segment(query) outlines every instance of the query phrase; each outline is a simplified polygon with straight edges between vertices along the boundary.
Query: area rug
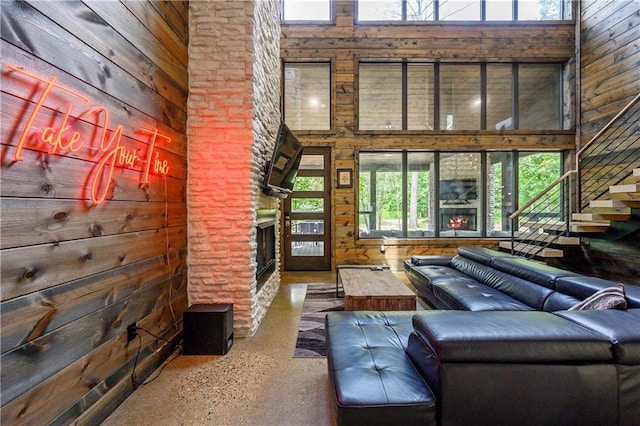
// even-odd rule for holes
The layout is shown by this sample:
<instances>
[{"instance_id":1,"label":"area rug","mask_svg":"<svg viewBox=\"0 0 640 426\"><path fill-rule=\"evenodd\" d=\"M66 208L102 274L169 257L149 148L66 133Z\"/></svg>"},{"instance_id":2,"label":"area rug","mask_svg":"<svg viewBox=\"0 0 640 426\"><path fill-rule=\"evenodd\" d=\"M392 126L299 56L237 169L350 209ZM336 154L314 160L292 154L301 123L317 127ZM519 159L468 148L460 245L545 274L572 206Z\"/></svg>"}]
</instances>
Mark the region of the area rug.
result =
<instances>
[{"instance_id":1,"label":"area rug","mask_svg":"<svg viewBox=\"0 0 640 426\"><path fill-rule=\"evenodd\" d=\"M326 356L325 342L325 332L324 325L325 317L328 312L344 310L344 298L336 298L335 288L335 284L308 284L302 310L298 331L298 335L293 357L322 357Z\"/></svg>"}]
</instances>

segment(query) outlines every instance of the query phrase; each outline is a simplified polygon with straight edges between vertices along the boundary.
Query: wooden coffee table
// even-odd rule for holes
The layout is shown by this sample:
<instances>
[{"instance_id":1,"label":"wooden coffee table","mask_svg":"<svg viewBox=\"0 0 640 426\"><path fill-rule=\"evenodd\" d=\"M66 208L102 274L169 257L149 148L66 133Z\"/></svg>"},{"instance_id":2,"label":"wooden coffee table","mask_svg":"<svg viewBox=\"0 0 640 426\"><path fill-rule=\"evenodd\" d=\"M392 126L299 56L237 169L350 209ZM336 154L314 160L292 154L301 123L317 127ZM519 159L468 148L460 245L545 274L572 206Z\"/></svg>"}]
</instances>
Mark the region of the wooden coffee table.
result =
<instances>
[{"instance_id":1,"label":"wooden coffee table","mask_svg":"<svg viewBox=\"0 0 640 426\"><path fill-rule=\"evenodd\" d=\"M347 265L349 266L337 266L336 291L338 290L338 280L342 283L345 301L344 311L367 310L387 311L410 310L416 310L416 295L397 277L390 271L389 267L377 266Z\"/></svg>"}]
</instances>

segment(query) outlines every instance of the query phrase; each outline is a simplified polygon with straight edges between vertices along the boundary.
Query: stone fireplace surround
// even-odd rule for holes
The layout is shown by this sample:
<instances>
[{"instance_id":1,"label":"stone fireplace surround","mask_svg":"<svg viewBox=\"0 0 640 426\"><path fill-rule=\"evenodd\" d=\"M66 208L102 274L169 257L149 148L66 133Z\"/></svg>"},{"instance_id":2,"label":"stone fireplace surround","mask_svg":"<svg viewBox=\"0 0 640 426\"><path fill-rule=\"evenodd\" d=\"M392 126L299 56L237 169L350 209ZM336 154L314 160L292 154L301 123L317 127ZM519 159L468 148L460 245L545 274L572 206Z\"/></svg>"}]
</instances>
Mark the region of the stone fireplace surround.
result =
<instances>
[{"instance_id":1,"label":"stone fireplace surround","mask_svg":"<svg viewBox=\"0 0 640 426\"><path fill-rule=\"evenodd\" d=\"M277 293L280 282L280 245L275 245L275 260L272 273L264 279L259 290L257 279L257 250L258 210L269 209L276 212L274 235L279 235L279 200L263 195L260 189L264 169L274 145L280 119L279 1L232 1L203 0L189 3L189 38L188 161L188 255L189 277L188 289L189 303L234 303L234 335L238 337L250 336L256 331Z\"/></svg>"}]
</instances>

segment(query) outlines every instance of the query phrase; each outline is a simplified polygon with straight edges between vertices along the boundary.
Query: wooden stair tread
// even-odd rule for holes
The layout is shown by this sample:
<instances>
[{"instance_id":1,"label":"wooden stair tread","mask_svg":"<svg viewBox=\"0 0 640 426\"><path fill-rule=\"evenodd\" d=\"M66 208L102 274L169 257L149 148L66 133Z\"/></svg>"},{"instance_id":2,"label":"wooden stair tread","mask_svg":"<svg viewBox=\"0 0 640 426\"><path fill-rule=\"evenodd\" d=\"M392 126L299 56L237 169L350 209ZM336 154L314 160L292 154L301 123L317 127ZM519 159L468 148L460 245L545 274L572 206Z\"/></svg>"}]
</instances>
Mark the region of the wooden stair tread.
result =
<instances>
[{"instance_id":1,"label":"wooden stair tread","mask_svg":"<svg viewBox=\"0 0 640 426\"><path fill-rule=\"evenodd\" d=\"M610 192L609 194L609 198L617 200L636 201L640 201L640 192Z\"/></svg>"},{"instance_id":2,"label":"wooden stair tread","mask_svg":"<svg viewBox=\"0 0 640 426\"><path fill-rule=\"evenodd\" d=\"M593 200L589 202L589 206L593 208L619 208L640 207L640 200L623 200L611 199L609 200Z\"/></svg>"},{"instance_id":3,"label":"wooden stair tread","mask_svg":"<svg viewBox=\"0 0 640 426\"><path fill-rule=\"evenodd\" d=\"M551 222L543 222L545 223L537 222L527 222L521 225L520 224L520 229L524 228L531 229L539 229L559 231L565 230L567 227L566 223L561 221L555 221Z\"/></svg>"},{"instance_id":4,"label":"wooden stair tread","mask_svg":"<svg viewBox=\"0 0 640 426\"><path fill-rule=\"evenodd\" d=\"M596 221L602 222L611 221L626 221L631 217L630 213L618 212L583 212L579 213L572 213L572 220L577 221L585 221L583 222Z\"/></svg>"},{"instance_id":5,"label":"wooden stair tread","mask_svg":"<svg viewBox=\"0 0 640 426\"><path fill-rule=\"evenodd\" d=\"M638 168L633 170L633 176L636 177L640 177L640 168Z\"/></svg>"},{"instance_id":6,"label":"wooden stair tread","mask_svg":"<svg viewBox=\"0 0 640 426\"><path fill-rule=\"evenodd\" d=\"M609 187L609 191L611 194L622 193L636 193L640 192L640 183L630 183L626 184L614 185Z\"/></svg>"},{"instance_id":7,"label":"wooden stair tread","mask_svg":"<svg viewBox=\"0 0 640 426\"><path fill-rule=\"evenodd\" d=\"M563 257L563 252L562 250L546 247L541 249L541 247L533 245L522 243L516 243L514 246L514 250L521 253L532 254L541 257ZM511 250L511 241L500 241L499 244L500 247L506 249Z\"/></svg>"},{"instance_id":8,"label":"wooden stair tread","mask_svg":"<svg viewBox=\"0 0 640 426\"><path fill-rule=\"evenodd\" d=\"M514 235L516 239L550 243L560 245L580 245L580 237L575 237L559 235L554 235L546 233L526 232L515 232Z\"/></svg>"},{"instance_id":9,"label":"wooden stair tread","mask_svg":"<svg viewBox=\"0 0 640 426\"><path fill-rule=\"evenodd\" d=\"M569 227L571 232L578 233L601 233L606 232L609 228L609 224L605 222L585 222L571 221Z\"/></svg>"}]
</instances>

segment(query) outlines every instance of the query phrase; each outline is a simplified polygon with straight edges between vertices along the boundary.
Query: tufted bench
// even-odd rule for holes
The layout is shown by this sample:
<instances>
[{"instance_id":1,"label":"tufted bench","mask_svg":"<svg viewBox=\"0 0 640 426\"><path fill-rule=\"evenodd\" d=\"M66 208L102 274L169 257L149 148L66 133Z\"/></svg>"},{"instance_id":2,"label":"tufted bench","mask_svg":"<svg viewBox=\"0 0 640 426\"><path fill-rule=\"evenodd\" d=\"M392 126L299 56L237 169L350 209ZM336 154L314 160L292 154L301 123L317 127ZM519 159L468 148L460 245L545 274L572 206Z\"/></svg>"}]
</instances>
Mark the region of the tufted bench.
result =
<instances>
[{"instance_id":1,"label":"tufted bench","mask_svg":"<svg viewBox=\"0 0 640 426\"><path fill-rule=\"evenodd\" d=\"M328 359L330 386L333 394L336 419L339 425L436 425L436 407L434 395L406 355L405 350L409 336L413 330L412 319L416 312L335 312L325 318L327 352L332 354Z\"/></svg>"}]
</instances>

